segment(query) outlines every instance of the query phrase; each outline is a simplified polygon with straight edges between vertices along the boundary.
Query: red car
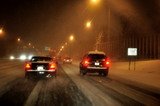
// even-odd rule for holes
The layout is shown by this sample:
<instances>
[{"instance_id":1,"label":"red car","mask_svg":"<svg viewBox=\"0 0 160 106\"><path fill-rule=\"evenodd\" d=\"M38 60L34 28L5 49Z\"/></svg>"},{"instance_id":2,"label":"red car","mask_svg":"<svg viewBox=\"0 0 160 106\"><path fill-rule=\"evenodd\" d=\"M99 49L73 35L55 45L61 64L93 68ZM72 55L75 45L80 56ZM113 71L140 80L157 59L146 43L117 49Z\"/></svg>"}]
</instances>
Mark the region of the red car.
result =
<instances>
[{"instance_id":1,"label":"red car","mask_svg":"<svg viewBox=\"0 0 160 106\"><path fill-rule=\"evenodd\" d=\"M33 56L29 62L26 62L25 67L25 77L27 77L27 78L33 75L36 76L34 75L49 77L56 76L57 72L57 64L51 57L39 56L34 56L34 58Z\"/></svg>"}]
</instances>

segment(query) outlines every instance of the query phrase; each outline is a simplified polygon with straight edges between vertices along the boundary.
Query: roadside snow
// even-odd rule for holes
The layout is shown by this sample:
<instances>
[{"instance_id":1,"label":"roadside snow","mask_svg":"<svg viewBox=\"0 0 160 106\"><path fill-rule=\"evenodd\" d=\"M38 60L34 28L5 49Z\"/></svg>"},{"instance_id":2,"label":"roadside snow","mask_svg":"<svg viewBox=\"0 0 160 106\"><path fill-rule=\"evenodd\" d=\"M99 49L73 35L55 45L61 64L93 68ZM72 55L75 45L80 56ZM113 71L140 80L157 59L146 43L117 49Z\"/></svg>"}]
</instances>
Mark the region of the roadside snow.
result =
<instances>
[{"instance_id":1,"label":"roadside snow","mask_svg":"<svg viewBox=\"0 0 160 106\"><path fill-rule=\"evenodd\" d=\"M117 62L112 64L110 71L110 76L115 75L115 76L129 80L138 82L144 84L152 86L158 88L160 88L160 60L154 60L150 61L140 61L136 62L135 69L134 71L134 63L131 64L131 70L129 70L129 63L127 62Z\"/></svg>"},{"instance_id":2,"label":"roadside snow","mask_svg":"<svg viewBox=\"0 0 160 106\"><path fill-rule=\"evenodd\" d=\"M131 70L129 70L129 62L113 62L111 65L111 67L109 71L109 77L112 77L117 79L121 79L126 81L137 82L137 83L149 86L154 87L160 90L160 60L153 60L149 61L137 61L135 65L135 71L134 68L134 64L132 61L131 66ZM73 63L78 66L79 64L78 60L77 62Z\"/></svg>"}]
</instances>

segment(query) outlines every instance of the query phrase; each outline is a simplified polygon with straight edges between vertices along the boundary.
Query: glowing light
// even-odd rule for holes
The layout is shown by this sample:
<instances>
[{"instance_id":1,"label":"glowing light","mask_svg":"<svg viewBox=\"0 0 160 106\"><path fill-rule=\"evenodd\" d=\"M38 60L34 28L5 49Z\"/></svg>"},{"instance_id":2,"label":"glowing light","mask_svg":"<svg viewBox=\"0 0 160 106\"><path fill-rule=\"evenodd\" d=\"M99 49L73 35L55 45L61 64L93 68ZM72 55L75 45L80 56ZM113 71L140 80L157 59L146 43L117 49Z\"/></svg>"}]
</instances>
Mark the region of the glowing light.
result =
<instances>
[{"instance_id":1,"label":"glowing light","mask_svg":"<svg viewBox=\"0 0 160 106\"><path fill-rule=\"evenodd\" d=\"M29 61L33 56L34 55L29 55L28 57Z\"/></svg>"},{"instance_id":2,"label":"glowing light","mask_svg":"<svg viewBox=\"0 0 160 106\"><path fill-rule=\"evenodd\" d=\"M69 38L70 41L73 41L74 40L74 36L72 34Z\"/></svg>"},{"instance_id":3,"label":"glowing light","mask_svg":"<svg viewBox=\"0 0 160 106\"><path fill-rule=\"evenodd\" d=\"M31 43L27 44L30 46L31 46Z\"/></svg>"},{"instance_id":4,"label":"glowing light","mask_svg":"<svg viewBox=\"0 0 160 106\"><path fill-rule=\"evenodd\" d=\"M18 58L21 60L26 60L27 58L27 56L26 55L22 55Z\"/></svg>"},{"instance_id":5,"label":"glowing light","mask_svg":"<svg viewBox=\"0 0 160 106\"><path fill-rule=\"evenodd\" d=\"M29 63L27 63L25 67L26 69L30 69L31 67Z\"/></svg>"},{"instance_id":6,"label":"glowing light","mask_svg":"<svg viewBox=\"0 0 160 106\"><path fill-rule=\"evenodd\" d=\"M99 3L101 1L99 0L90 0L91 4L94 4L95 5Z\"/></svg>"},{"instance_id":7,"label":"glowing light","mask_svg":"<svg viewBox=\"0 0 160 106\"><path fill-rule=\"evenodd\" d=\"M2 27L0 30L0 34L4 33L3 32Z\"/></svg>"},{"instance_id":8,"label":"glowing light","mask_svg":"<svg viewBox=\"0 0 160 106\"><path fill-rule=\"evenodd\" d=\"M10 60L14 60L16 58L14 56L10 56Z\"/></svg>"},{"instance_id":9,"label":"glowing light","mask_svg":"<svg viewBox=\"0 0 160 106\"><path fill-rule=\"evenodd\" d=\"M16 40L19 42L22 40L19 38Z\"/></svg>"},{"instance_id":10,"label":"glowing light","mask_svg":"<svg viewBox=\"0 0 160 106\"><path fill-rule=\"evenodd\" d=\"M89 28L91 27L91 21L87 21L86 23L86 27Z\"/></svg>"}]
</instances>

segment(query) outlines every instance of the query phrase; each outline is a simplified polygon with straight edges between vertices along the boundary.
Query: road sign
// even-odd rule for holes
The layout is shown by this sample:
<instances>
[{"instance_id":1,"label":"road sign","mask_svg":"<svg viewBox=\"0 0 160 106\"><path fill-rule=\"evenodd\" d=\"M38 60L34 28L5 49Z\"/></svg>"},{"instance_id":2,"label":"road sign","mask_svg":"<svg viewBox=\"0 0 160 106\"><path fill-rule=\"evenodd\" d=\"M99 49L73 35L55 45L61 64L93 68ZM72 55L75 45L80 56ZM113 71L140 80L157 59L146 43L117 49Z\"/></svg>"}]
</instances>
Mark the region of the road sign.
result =
<instances>
[{"instance_id":1,"label":"road sign","mask_svg":"<svg viewBox=\"0 0 160 106\"><path fill-rule=\"evenodd\" d=\"M132 59L133 59L134 65L134 71L136 68L136 58L135 58L137 55L137 48L128 48L128 52L129 60L129 71L131 68Z\"/></svg>"},{"instance_id":2,"label":"road sign","mask_svg":"<svg viewBox=\"0 0 160 106\"><path fill-rule=\"evenodd\" d=\"M128 56L137 56L137 48L128 48Z\"/></svg>"}]
</instances>

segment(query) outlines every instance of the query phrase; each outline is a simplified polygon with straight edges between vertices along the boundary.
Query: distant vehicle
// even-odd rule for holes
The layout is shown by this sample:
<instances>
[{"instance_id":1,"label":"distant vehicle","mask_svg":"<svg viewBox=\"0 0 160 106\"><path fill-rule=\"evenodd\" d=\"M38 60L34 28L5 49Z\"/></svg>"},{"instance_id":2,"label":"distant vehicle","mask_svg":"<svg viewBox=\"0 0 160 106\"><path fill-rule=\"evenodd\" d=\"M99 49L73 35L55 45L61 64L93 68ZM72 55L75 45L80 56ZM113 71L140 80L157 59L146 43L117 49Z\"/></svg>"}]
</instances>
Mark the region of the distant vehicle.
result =
<instances>
[{"instance_id":1,"label":"distant vehicle","mask_svg":"<svg viewBox=\"0 0 160 106\"><path fill-rule=\"evenodd\" d=\"M72 59L69 57L65 57L63 60L64 65L66 63L72 64Z\"/></svg>"},{"instance_id":2,"label":"distant vehicle","mask_svg":"<svg viewBox=\"0 0 160 106\"><path fill-rule=\"evenodd\" d=\"M37 75L41 76L40 75L48 77L56 76L57 70L57 66L56 61L54 61L51 57L43 56L34 56L34 58L33 56L29 62L26 62L25 67L25 77L28 78L32 75Z\"/></svg>"},{"instance_id":3,"label":"distant vehicle","mask_svg":"<svg viewBox=\"0 0 160 106\"><path fill-rule=\"evenodd\" d=\"M99 73L99 75L107 76L108 75L109 67L110 63L108 58L104 52L94 51L92 51L90 52L85 55L80 63L80 74L83 75L87 74L88 73Z\"/></svg>"}]
</instances>

